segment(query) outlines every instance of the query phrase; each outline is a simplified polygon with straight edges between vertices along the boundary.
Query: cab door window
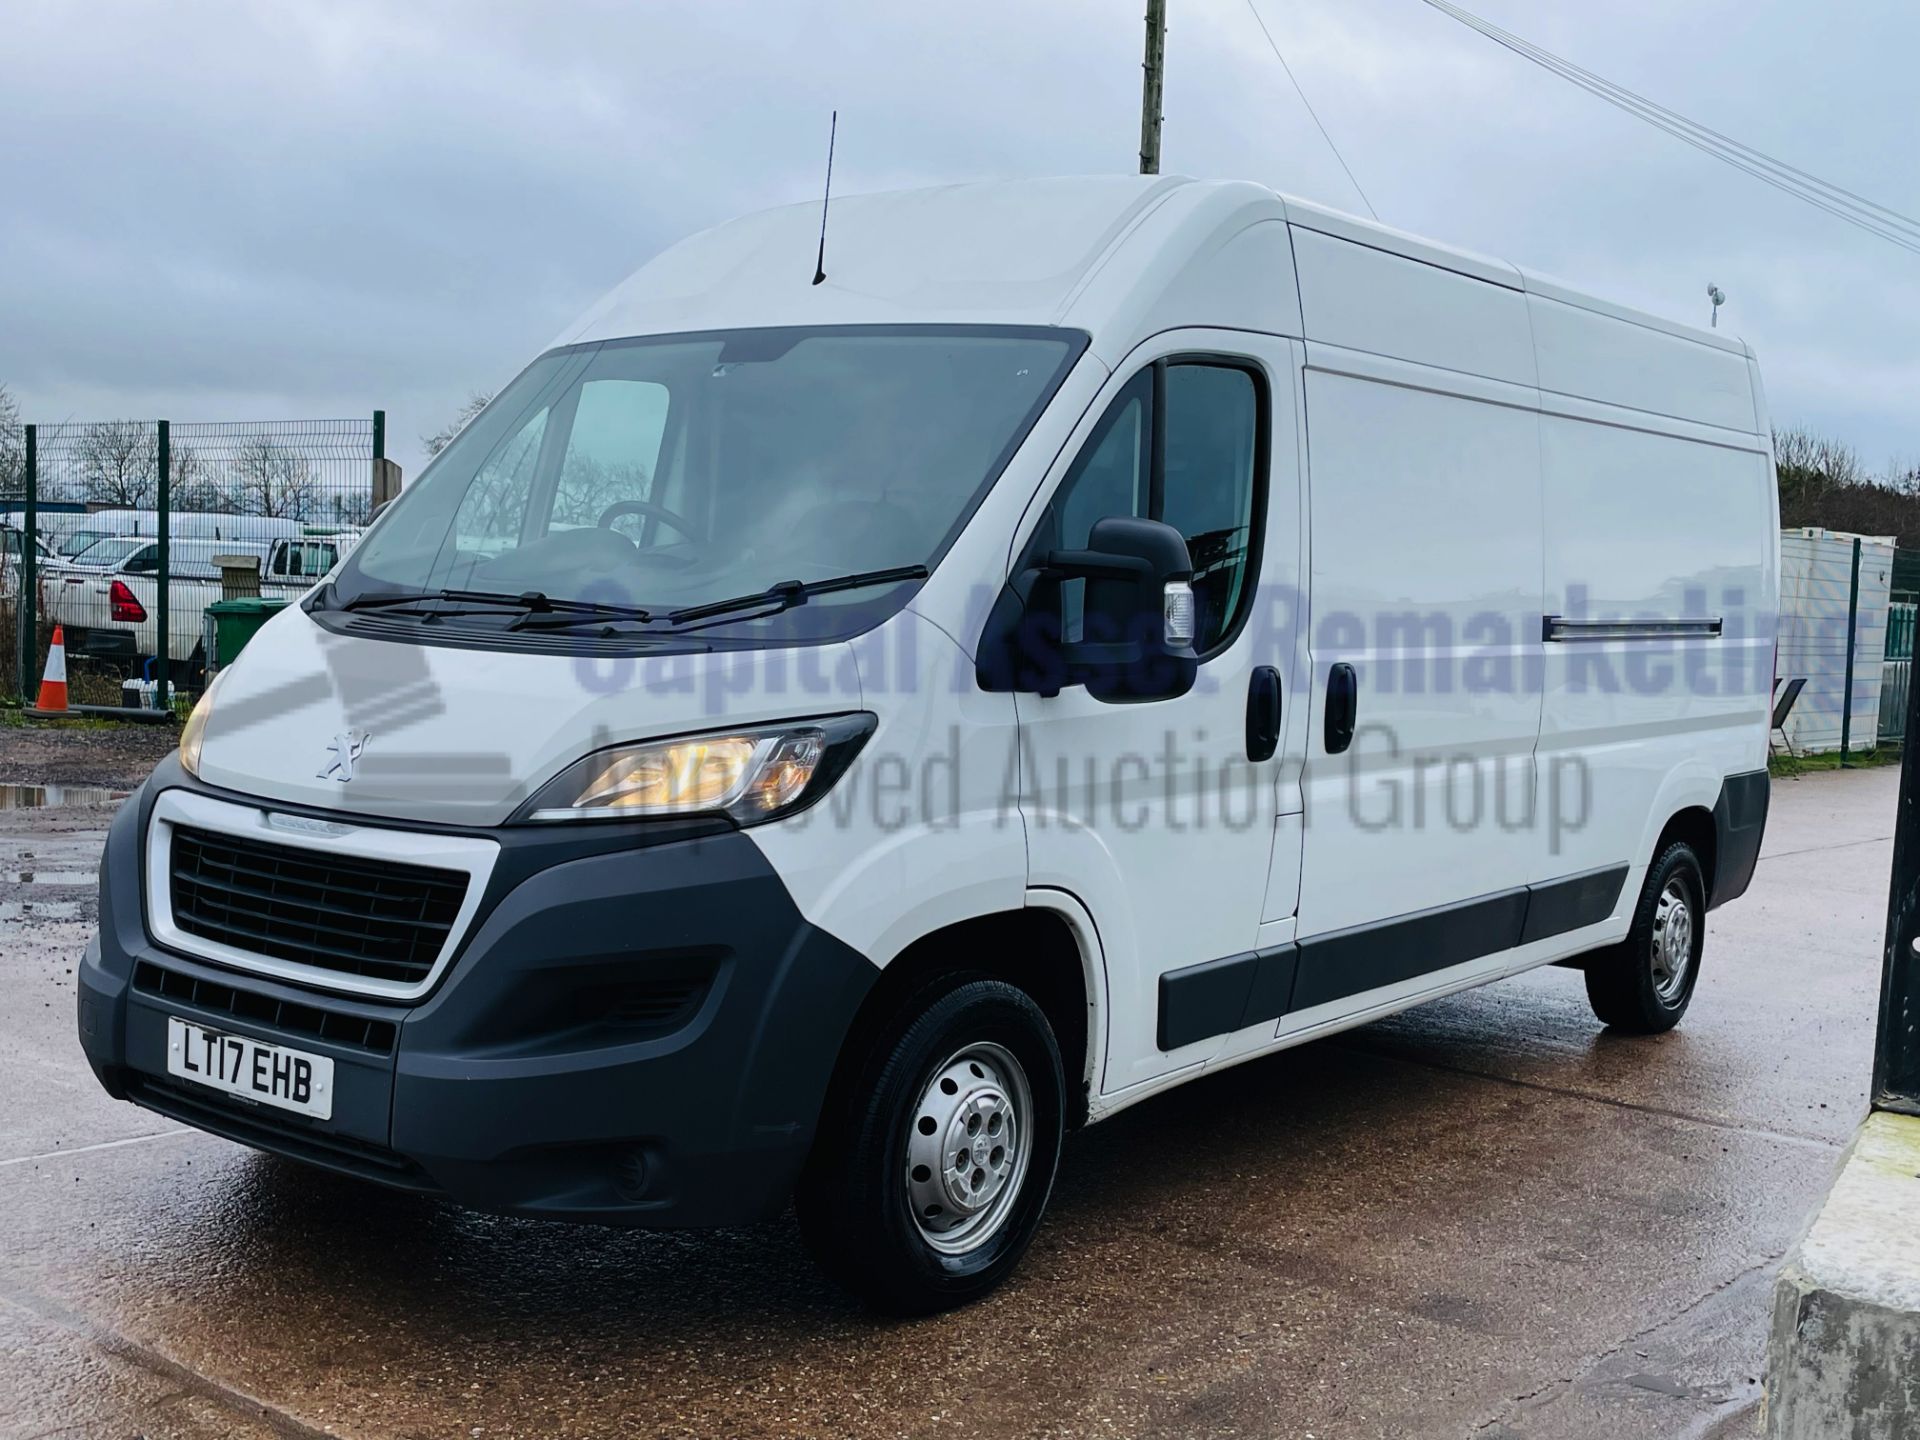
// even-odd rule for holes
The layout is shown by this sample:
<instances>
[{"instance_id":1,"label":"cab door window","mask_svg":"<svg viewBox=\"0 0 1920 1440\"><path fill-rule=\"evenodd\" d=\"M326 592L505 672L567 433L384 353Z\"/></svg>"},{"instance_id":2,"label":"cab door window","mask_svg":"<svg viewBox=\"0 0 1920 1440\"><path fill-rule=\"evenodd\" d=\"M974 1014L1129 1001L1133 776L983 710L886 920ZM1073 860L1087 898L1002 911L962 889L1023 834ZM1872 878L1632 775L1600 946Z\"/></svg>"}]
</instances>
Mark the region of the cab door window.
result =
<instances>
[{"instance_id":1,"label":"cab door window","mask_svg":"<svg viewBox=\"0 0 1920 1440\"><path fill-rule=\"evenodd\" d=\"M1113 401L1051 501L1030 549L1032 556L1050 548L1086 548L1093 523L1110 516L1130 515L1159 520L1182 532L1193 562L1196 603L1196 648L1203 657L1222 648L1238 630L1248 610L1257 576L1257 544L1264 494L1259 471L1265 451L1266 393L1259 373L1251 366L1211 360L1162 360L1136 375ZM1082 581L1062 586L1062 638L1082 640Z\"/></svg>"}]
</instances>

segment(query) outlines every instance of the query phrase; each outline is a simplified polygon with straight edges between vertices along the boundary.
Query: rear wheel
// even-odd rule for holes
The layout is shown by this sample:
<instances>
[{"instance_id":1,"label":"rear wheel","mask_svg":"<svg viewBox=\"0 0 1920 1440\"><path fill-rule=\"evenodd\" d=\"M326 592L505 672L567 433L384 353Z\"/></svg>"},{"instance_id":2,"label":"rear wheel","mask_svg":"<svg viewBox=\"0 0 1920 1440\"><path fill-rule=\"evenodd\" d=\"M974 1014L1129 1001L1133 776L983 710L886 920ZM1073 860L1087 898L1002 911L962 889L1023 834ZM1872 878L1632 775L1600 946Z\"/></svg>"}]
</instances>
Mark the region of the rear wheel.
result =
<instances>
[{"instance_id":1,"label":"rear wheel","mask_svg":"<svg viewBox=\"0 0 1920 1440\"><path fill-rule=\"evenodd\" d=\"M1626 941L1590 958L1586 967L1587 992L1594 1012L1607 1026L1631 1033L1659 1033L1672 1028L1686 1011L1697 980L1704 938L1705 894L1704 871L1692 847L1678 840L1665 848L1649 869Z\"/></svg>"},{"instance_id":2,"label":"rear wheel","mask_svg":"<svg viewBox=\"0 0 1920 1440\"><path fill-rule=\"evenodd\" d=\"M900 1314L928 1313L968 1302L998 1285L1015 1267L1037 1228L1057 1167L1063 1126L1064 1082L1057 1042L1043 1013L1027 994L998 980L956 978L920 994L901 1007L860 1059L852 1081L830 1106L796 1199L803 1233L815 1257L834 1279L878 1309Z\"/></svg>"}]
</instances>

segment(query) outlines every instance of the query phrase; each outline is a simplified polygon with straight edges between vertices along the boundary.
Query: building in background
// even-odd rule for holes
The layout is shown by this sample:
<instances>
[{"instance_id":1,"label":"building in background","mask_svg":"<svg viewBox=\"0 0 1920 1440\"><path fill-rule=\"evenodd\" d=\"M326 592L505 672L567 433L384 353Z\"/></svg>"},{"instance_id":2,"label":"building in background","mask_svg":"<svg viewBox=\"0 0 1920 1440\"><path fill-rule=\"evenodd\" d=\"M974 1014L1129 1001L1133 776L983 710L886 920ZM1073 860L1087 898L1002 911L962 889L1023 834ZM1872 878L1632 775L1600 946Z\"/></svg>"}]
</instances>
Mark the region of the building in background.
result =
<instances>
[{"instance_id":1,"label":"building in background","mask_svg":"<svg viewBox=\"0 0 1920 1440\"><path fill-rule=\"evenodd\" d=\"M1812 527L1783 531L1781 542L1781 610L1776 672L1780 685L1802 676L1807 682L1785 724L1784 733L1794 751L1807 754L1840 749L1842 742L1843 696L1847 694L1849 608L1855 615L1848 743L1852 750L1872 750L1879 741L1896 553L1893 537L1859 536ZM1905 654L1911 655L1913 603L1901 602ZM1859 548L1858 593L1853 592L1853 558L1856 541ZM1904 659L1895 682L1904 683Z\"/></svg>"}]
</instances>

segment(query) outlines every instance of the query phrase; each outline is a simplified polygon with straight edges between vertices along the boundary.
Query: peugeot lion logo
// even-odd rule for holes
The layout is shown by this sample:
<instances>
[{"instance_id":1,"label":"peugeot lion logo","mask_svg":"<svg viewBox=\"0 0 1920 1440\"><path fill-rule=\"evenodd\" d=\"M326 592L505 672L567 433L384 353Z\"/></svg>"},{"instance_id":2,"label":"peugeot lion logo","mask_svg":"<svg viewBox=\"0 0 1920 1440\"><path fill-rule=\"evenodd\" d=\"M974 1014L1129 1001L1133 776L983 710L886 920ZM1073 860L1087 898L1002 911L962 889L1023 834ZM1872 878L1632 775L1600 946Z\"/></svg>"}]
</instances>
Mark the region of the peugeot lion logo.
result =
<instances>
[{"instance_id":1,"label":"peugeot lion logo","mask_svg":"<svg viewBox=\"0 0 1920 1440\"><path fill-rule=\"evenodd\" d=\"M319 778L336 780L344 784L354 778L355 764L360 757L369 738L369 733L359 730L347 730L336 735L329 743L329 760L318 773Z\"/></svg>"}]
</instances>

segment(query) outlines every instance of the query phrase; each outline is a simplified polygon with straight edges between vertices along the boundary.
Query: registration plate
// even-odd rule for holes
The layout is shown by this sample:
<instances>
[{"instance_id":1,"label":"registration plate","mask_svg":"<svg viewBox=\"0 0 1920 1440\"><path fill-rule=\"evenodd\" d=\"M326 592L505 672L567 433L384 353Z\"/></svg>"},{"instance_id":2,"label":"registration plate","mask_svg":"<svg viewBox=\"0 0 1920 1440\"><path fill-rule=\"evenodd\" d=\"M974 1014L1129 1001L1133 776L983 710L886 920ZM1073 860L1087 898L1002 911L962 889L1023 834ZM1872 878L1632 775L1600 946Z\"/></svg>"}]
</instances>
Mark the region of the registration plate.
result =
<instances>
[{"instance_id":1,"label":"registration plate","mask_svg":"<svg viewBox=\"0 0 1920 1440\"><path fill-rule=\"evenodd\" d=\"M168 1017L167 1069L170 1075L266 1105L321 1119L331 1118L333 1094L333 1060L244 1037L217 1032L175 1017Z\"/></svg>"}]
</instances>

